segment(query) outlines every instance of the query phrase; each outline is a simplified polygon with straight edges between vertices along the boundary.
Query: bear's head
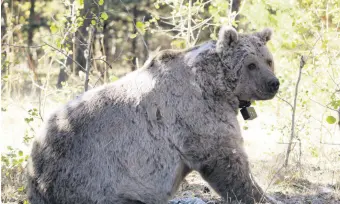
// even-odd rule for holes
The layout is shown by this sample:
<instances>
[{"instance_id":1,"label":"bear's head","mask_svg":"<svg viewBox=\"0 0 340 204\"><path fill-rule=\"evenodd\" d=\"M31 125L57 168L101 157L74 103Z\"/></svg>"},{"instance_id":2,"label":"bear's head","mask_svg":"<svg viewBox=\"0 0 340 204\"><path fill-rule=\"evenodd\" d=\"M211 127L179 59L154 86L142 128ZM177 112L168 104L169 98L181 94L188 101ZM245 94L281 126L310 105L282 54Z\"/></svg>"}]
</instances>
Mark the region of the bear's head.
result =
<instances>
[{"instance_id":1,"label":"bear's head","mask_svg":"<svg viewBox=\"0 0 340 204\"><path fill-rule=\"evenodd\" d=\"M222 27L219 33L219 38L216 44L216 51L222 63L224 75L224 79L220 79L227 81L226 85L231 89L234 95L238 97L239 100L267 100L273 98L278 91L280 83L276 76L274 74L274 63L272 54L269 51L266 44L270 39L272 33L270 29L265 29L260 32L249 34L238 34L235 29L228 27Z\"/></svg>"}]
</instances>

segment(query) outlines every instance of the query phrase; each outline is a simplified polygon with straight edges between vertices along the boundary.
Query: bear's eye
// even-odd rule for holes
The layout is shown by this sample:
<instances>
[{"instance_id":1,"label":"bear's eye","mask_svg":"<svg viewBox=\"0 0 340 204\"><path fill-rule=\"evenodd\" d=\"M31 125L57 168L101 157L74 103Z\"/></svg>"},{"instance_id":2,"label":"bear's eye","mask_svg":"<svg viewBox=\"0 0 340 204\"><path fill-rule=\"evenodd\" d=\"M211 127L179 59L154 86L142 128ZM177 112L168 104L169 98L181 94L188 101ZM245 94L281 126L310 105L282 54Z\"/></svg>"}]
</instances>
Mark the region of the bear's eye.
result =
<instances>
[{"instance_id":1,"label":"bear's eye","mask_svg":"<svg viewBox=\"0 0 340 204\"><path fill-rule=\"evenodd\" d=\"M272 60L267 60L267 64L270 66L272 66Z\"/></svg>"},{"instance_id":2,"label":"bear's eye","mask_svg":"<svg viewBox=\"0 0 340 204\"><path fill-rule=\"evenodd\" d=\"M256 65L253 63L252 63L248 65L248 69L251 70L255 70L256 69Z\"/></svg>"}]
</instances>

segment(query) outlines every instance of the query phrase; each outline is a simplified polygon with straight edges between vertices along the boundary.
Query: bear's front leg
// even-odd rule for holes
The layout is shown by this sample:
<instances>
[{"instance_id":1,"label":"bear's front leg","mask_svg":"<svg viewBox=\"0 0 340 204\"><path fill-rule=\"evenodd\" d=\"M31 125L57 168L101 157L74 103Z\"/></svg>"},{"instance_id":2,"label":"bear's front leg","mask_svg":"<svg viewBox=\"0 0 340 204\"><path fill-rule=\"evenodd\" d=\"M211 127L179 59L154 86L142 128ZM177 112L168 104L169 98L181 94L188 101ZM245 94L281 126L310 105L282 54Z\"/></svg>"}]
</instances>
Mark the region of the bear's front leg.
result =
<instances>
[{"instance_id":1,"label":"bear's front leg","mask_svg":"<svg viewBox=\"0 0 340 204\"><path fill-rule=\"evenodd\" d=\"M246 154L243 149L239 148L224 148L219 151L215 151L216 154L207 158L201 165L199 171L203 178L227 201L236 201L244 203L249 204L260 202L269 202L265 195L263 191L253 179L250 171L248 159Z\"/></svg>"}]
</instances>

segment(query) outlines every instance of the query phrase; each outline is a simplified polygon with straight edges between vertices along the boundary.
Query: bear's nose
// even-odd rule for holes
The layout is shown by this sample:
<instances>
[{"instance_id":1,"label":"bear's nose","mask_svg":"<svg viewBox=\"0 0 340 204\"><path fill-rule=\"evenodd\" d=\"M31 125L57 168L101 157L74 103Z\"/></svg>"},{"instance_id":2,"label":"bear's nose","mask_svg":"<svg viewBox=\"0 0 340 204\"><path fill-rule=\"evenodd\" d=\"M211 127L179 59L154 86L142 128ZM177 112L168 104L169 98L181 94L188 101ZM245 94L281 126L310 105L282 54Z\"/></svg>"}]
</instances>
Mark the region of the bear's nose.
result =
<instances>
[{"instance_id":1,"label":"bear's nose","mask_svg":"<svg viewBox=\"0 0 340 204\"><path fill-rule=\"evenodd\" d=\"M274 92L278 91L280 84L280 83L277 79L273 79L271 80L267 83L267 84L270 92Z\"/></svg>"}]
</instances>

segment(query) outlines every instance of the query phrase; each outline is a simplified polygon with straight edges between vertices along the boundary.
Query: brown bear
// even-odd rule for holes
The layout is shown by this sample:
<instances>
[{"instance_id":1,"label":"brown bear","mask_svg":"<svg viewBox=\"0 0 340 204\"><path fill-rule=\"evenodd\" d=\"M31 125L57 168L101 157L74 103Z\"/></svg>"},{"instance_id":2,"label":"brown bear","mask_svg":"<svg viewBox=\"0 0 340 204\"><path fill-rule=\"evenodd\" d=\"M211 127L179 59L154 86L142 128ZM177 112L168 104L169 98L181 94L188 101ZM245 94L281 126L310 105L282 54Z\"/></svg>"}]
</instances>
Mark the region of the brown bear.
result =
<instances>
[{"instance_id":1,"label":"brown bear","mask_svg":"<svg viewBox=\"0 0 340 204\"><path fill-rule=\"evenodd\" d=\"M202 176L224 199L241 201L245 203L265 202L269 199L253 179L251 175L248 159L243 147L243 142L237 117L239 100L267 100L274 97L279 87L279 81L275 76L273 59L265 44L271 38L271 31L267 29L253 34L239 34L232 28L222 27L217 41L211 41L185 51L164 51L149 59L143 67L110 84L91 90L57 110L48 120L41 134L34 142L28 169L28 190L29 200L32 204L49 203L91 203L102 204L113 203L117 204L138 203L159 204L166 203L176 191L180 183L187 174L194 170L199 172Z\"/></svg>"}]
</instances>

